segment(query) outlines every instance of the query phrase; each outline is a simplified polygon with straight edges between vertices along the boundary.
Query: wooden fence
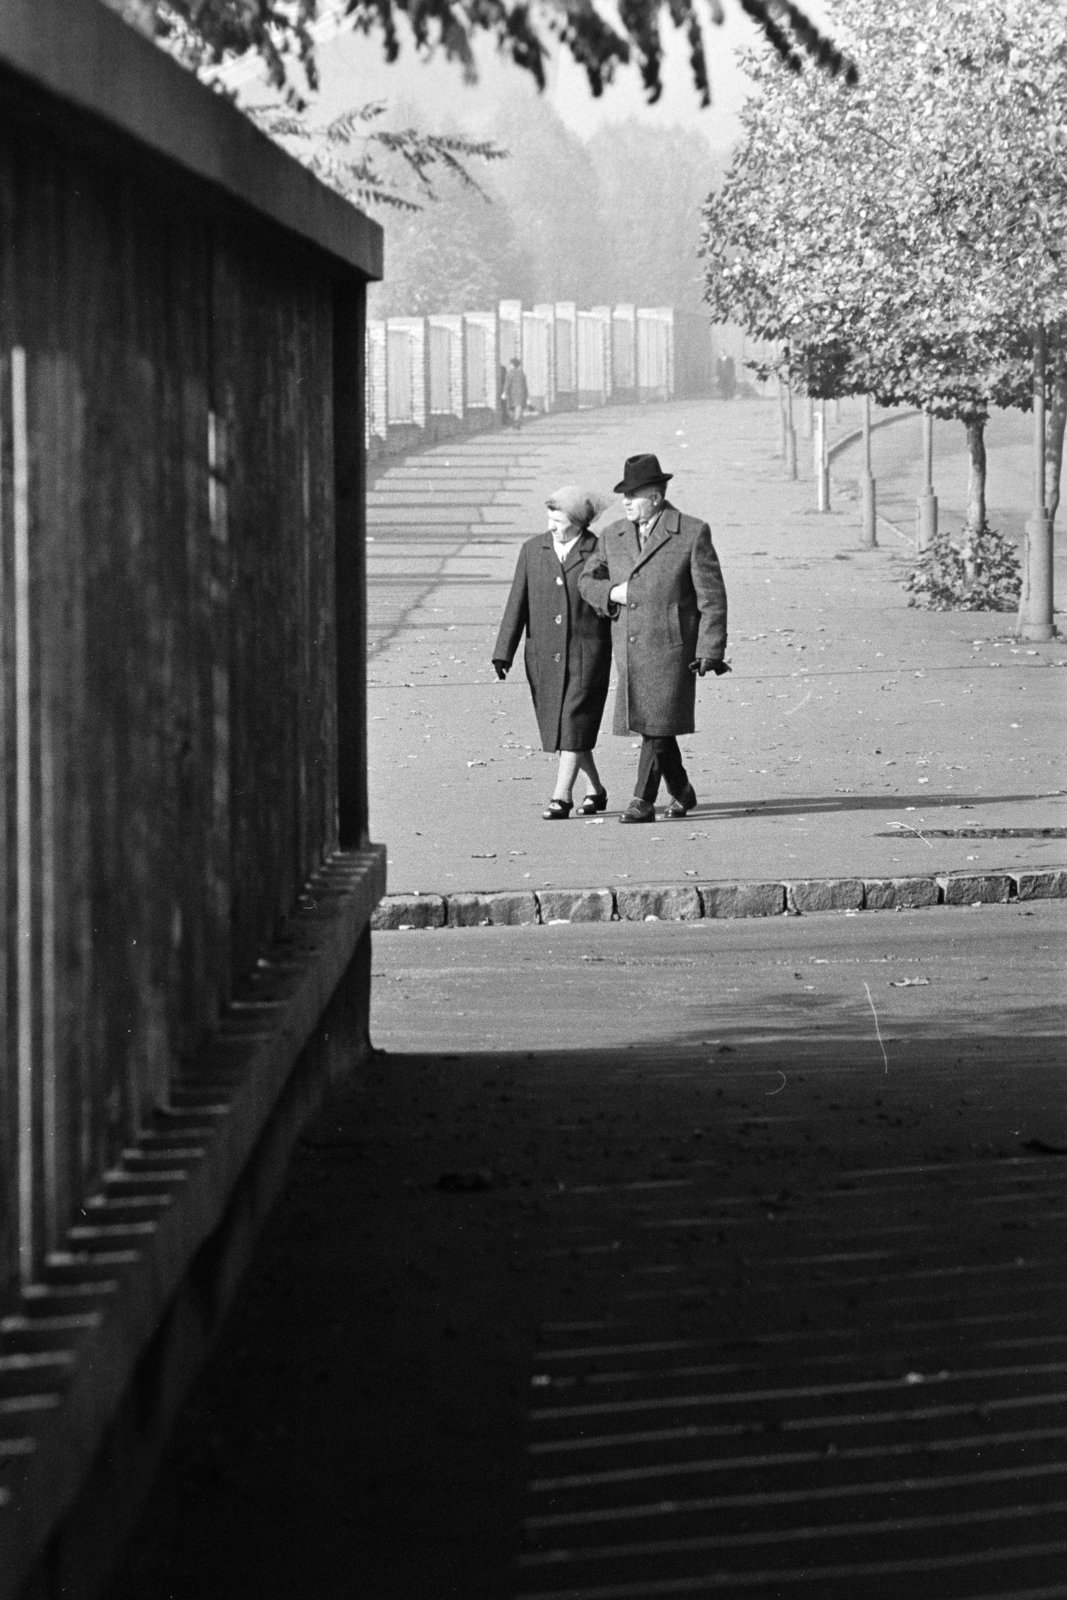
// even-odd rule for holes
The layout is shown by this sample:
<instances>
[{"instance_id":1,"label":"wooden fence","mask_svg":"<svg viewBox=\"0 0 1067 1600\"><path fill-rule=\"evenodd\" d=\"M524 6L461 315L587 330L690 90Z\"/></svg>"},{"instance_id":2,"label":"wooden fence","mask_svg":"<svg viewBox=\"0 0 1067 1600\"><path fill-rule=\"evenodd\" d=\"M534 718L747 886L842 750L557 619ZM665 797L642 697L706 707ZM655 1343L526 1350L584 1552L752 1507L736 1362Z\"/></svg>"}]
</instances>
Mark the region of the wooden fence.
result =
<instances>
[{"instance_id":1,"label":"wooden fence","mask_svg":"<svg viewBox=\"0 0 1067 1600\"><path fill-rule=\"evenodd\" d=\"M6 0L0 15L0 925L0 1294L36 1282L81 1206L152 1115L168 1105L172 1082L216 1027L235 986L298 908L303 884L339 847L366 844L363 577L365 281L380 274L381 232L281 154L236 113L92 0Z\"/></svg>"}]
</instances>

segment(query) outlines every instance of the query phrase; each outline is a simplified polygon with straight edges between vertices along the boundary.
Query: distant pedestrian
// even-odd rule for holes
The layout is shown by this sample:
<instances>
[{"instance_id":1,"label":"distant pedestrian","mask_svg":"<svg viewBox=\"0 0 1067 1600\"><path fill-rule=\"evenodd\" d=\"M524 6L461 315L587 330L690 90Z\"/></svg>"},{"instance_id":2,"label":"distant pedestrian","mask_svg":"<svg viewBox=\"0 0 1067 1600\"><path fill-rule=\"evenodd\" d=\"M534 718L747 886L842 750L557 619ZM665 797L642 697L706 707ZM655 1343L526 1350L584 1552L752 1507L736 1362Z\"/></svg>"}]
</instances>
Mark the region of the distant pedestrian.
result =
<instances>
[{"instance_id":1,"label":"distant pedestrian","mask_svg":"<svg viewBox=\"0 0 1067 1600\"><path fill-rule=\"evenodd\" d=\"M516 430L521 429L522 422L528 398L528 387L526 377L519 358L513 357L505 376L502 394L506 416Z\"/></svg>"},{"instance_id":2,"label":"distant pedestrian","mask_svg":"<svg viewBox=\"0 0 1067 1600\"><path fill-rule=\"evenodd\" d=\"M570 484L556 491L547 501L547 533L527 539L520 550L514 579L491 662L500 681L507 676L521 637L526 631L525 666L544 750L560 752L554 793L542 815L545 820L566 820L573 807L573 787L579 771L585 774L591 788L578 809L582 816L604 811L608 800L593 757L607 695L611 661L611 624L580 595L577 581L588 558L596 548L596 537L588 528L607 501Z\"/></svg>"},{"instance_id":3,"label":"distant pedestrian","mask_svg":"<svg viewBox=\"0 0 1067 1600\"><path fill-rule=\"evenodd\" d=\"M726 355L719 358L718 367L718 384L721 397L727 400L732 400L736 394L736 368L732 356Z\"/></svg>"},{"instance_id":4,"label":"distant pedestrian","mask_svg":"<svg viewBox=\"0 0 1067 1600\"><path fill-rule=\"evenodd\" d=\"M614 655L618 674L613 727L615 735L641 734L642 740L634 797L618 820L624 823L652 822L661 780L673 798L664 815L669 821L684 818L698 800L683 763L676 736L695 731L695 676L730 671L725 662L727 605L724 582L707 523L680 512L665 499L666 486L672 474L663 472L655 454L628 457L616 492L622 495L626 518L604 528L579 580L580 593L601 616L612 618Z\"/></svg>"}]
</instances>

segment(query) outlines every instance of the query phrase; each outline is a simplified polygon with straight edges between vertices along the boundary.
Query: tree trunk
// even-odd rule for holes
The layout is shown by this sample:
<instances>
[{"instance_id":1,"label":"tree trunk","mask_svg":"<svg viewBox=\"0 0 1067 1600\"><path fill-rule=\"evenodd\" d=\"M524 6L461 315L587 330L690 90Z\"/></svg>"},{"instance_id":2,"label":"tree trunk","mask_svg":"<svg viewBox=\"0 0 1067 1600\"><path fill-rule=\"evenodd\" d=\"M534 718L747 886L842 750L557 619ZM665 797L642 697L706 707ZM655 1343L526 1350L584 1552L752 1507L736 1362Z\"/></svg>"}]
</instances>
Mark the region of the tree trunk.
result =
<instances>
[{"instance_id":1,"label":"tree trunk","mask_svg":"<svg viewBox=\"0 0 1067 1600\"><path fill-rule=\"evenodd\" d=\"M965 419L965 424L969 461L966 527L970 532L980 532L986 526L986 473L987 465L984 432L987 421L985 413Z\"/></svg>"},{"instance_id":2,"label":"tree trunk","mask_svg":"<svg viewBox=\"0 0 1067 1600\"><path fill-rule=\"evenodd\" d=\"M976 566L972 539L984 530L986 523L986 475L987 461L984 434L987 416L983 414L965 419L969 462L966 521L962 534L962 552L968 588L975 582Z\"/></svg>"},{"instance_id":3,"label":"tree trunk","mask_svg":"<svg viewBox=\"0 0 1067 1600\"><path fill-rule=\"evenodd\" d=\"M1059 502L1065 429L1067 425L1067 347L1061 344L1055 350L1051 401L1046 420L1045 454L1046 468L1046 506L1053 529Z\"/></svg>"}]
</instances>

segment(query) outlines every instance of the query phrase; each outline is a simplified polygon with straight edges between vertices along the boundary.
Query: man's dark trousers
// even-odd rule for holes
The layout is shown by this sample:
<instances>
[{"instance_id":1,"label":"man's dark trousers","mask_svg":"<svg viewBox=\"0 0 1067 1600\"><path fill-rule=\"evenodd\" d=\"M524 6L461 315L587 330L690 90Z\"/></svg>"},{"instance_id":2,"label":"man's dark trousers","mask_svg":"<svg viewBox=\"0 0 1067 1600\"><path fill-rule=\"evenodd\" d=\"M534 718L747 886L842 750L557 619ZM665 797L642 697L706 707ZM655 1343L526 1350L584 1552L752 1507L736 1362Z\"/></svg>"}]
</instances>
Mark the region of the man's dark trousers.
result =
<instances>
[{"instance_id":1,"label":"man's dark trousers","mask_svg":"<svg viewBox=\"0 0 1067 1600\"><path fill-rule=\"evenodd\" d=\"M670 736L659 736L643 735L634 796L650 803L655 802L662 780L674 799L682 796L689 782L676 737Z\"/></svg>"}]
</instances>

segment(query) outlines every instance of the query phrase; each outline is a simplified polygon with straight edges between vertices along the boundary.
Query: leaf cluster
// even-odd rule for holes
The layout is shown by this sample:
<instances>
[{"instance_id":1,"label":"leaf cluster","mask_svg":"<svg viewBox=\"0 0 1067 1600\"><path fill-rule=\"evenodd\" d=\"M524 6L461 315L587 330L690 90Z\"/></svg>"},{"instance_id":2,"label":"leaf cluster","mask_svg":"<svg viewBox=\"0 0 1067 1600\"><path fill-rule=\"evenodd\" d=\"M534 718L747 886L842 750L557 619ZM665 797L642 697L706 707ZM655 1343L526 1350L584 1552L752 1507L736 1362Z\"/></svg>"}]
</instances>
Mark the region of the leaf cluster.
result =
<instances>
[{"instance_id":1,"label":"leaf cluster","mask_svg":"<svg viewBox=\"0 0 1067 1600\"><path fill-rule=\"evenodd\" d=\"M489 197L470 171L466 163L472 159L488 163L505 159L508 152L490 140L471 140L458 135L423 132L415 128L387 129L374 126L386 111L385 102L373 102L352 109L320 125L312 124L301 110L285 104L248 107L248 116L328 185L361 206L381 206L407 212L419 212L420 204L403 191L395 171L382 164L381 156L394 158L402 173L415 176L422 200L436 199L434 179L444 174L488 201Z\"/></svg>"},{"instance_id":2,"label":"leaf cluster","mask_svg":"<svg viewBox=\"0 0 1067 1600\"><path fill-rule=\"evenodd\" d=\"M662 95L662 24L667 23L684 33L688 43L691 74L702 105L711 103L704 27L724 20L720 0L618 0L616 26L589 0L346 0L343 13L353 30L380 37L387 61L394 61L400 53L400 20L406 22L418 52L440 51L460 64L468 78L475 77L474 41L482 36L544 88L549 54L559 45L583 68L592 95L600 96L620 65L637 64L650 103ZM319 0L154 0L158 31L170 47L205 66L252 50L264 60L273 87L295 101L300 95L291 69L296 64L313 90L317 86L312 29ZM737 0L791 71L808 59L831 73L853 74L854 68L793 0Z\"/></svg>"},{"instance_id":3,"label":"leaf cluster","mask_svg":"<svg viewBox=\"0 0 1067 1600\"><path fill-rule=\"evenodd\" d=\"M902 586L910 595L909 605L936 611L1011 611L1017 608L1022 586L1019 558L1012 543L997 531L986 526L979 530L965 530L962 542L956 542L942 531L921 554Z\"/></svg>"}]
</instances>

